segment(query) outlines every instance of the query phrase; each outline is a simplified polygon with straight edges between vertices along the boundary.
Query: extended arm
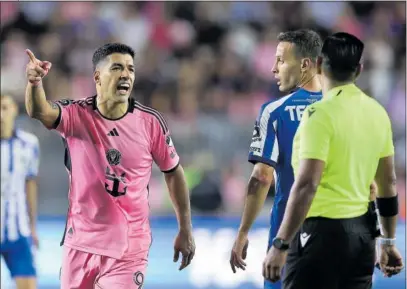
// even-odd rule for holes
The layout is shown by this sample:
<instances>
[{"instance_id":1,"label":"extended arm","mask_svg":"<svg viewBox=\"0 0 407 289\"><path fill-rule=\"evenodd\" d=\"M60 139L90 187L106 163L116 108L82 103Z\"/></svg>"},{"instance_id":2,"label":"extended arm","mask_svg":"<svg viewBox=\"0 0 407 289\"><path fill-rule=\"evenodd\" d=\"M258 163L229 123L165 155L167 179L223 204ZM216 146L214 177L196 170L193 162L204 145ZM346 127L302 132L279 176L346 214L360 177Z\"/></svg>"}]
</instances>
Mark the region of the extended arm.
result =
<instances>
[{"instance_id":1,"label":"extended arm","mask_svg":"<svg viewBox=\"0 0 407 289\"><path fill-rule=\"evenodd\" d=\"M45 92L42 85L42 79L48 72L51 67L51 63L45 61L41 61L35 58L35 57L31 51L27 50L27 53L30 59L26 71L28 82L26 89L25 100L25 104L27 112L29 116L36 119L40 121L48 128L52 128L60 115L60 111L58 105L54 104L51 102L47 101Z\"/></svg>"},{"instance_id":2,"label":"extended arm","mask_svg":"<svg viewBox=\"0 0 407 289\"><path fill-rule=\"evenodd\" d=\"M43 88L41 82L38 86L28 83L26 88L25 103L27 112L29 116L42 122L44 126L48 128L52 128L58 118L60 113L58 105L46 100L45 92Z\"/></svg>"}]
</instances>

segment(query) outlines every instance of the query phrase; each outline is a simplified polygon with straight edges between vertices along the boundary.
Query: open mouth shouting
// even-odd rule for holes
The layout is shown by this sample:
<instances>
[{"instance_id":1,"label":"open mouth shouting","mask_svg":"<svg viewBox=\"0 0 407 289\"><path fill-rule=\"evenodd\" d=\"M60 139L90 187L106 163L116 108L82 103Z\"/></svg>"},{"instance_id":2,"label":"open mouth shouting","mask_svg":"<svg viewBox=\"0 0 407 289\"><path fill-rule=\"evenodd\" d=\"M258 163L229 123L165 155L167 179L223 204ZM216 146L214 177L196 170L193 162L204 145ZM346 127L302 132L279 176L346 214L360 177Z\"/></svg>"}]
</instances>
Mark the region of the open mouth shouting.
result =
<instances>
[{"instance_id":1,"label":"open mouth shouting","mask_svg":"<svg viewBox=\"0 0 407 289\"><path fill-rule=\"evenodd\" d=\"M119 83L117 87L117 91L120 93L118 94L125 95L129 92L130 88L130 84L128 83L121 82L123 83Z\"/></svg>"}]
</instances>

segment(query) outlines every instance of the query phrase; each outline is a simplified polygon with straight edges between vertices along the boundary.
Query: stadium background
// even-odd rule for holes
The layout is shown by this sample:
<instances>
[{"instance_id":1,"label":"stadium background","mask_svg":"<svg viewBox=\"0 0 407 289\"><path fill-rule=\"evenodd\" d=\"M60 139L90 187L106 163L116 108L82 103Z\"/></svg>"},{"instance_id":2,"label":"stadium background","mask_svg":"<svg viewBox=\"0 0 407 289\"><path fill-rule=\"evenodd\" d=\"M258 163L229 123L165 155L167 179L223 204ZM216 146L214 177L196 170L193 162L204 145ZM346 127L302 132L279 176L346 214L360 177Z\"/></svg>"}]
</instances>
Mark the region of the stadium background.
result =
<instances>
[{"instance_id":1,"label":"stadium background","mask_svg":"<svg viewBox=\"0 0 407 289\"><path fill-rule=\"evenodd\" d=\"M405 58L406 8L404 2L274 2L200 2L143 2L137 3L47 2L25 3L1 2L1 90L10 92L21 106L17 125L39 136L41 147L41 163L39 177L39 230L42 246L36 253L40 289L58 288L58 281L61 253L58 243L63 232L67 201L68 179L63 163L63 147L59 135L46 130L38 122L28 119L24 109L25 67L27 59L23 49L30 48L39 59L51 61L54 67L44 82L48 98L55 100L62 98L81 98L94 94L91 57L97 47L107 42L119 41L132 46L137 52L137 80L133 95L141 102L160 110L168 120L175 144L182 159L191 192L197 253L191 267L183 272L177 272L177 265L172 264L172 243L177 229L163 177L154 165L150 199L154 240L145 289L198 288L262 288L261 264L265 255L269 211L272 204L272 193L252 233L248 259L248 271L233 275L228 264L229 250L237 228L244 198L244 189L252 167L246 160L254 122L258 109L263 102L280 96L276 83L270 70L273 66L277 32L300 28L313 28L324 36L339 30L353 33L365 41L364 70L357 84L385 106L392 120L396 150L397 171L401 210L398 234L398 245L405 257L405 106ZM385 282L379 273L375 275L375 289L405 289L405 272ZM2 288L10 284L8 273L2 263Z\"/></svg>"}]
</instances>

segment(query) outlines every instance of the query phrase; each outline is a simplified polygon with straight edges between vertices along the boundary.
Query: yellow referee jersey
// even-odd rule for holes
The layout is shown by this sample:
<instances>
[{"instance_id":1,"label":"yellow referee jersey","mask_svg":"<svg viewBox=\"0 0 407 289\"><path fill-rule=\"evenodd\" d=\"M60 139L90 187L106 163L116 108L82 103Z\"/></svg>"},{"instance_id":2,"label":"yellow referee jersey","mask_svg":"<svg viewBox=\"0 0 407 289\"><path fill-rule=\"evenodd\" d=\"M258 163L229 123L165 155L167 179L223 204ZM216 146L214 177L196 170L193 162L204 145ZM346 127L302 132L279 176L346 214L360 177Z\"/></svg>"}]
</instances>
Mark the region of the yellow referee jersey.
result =
<instances>
[{"instance_id":1,"label":"yellow referee jersey","mask_svg":"<svg viewBox=\"0 0 407 289\"><path fill-rule=\"evenodd\" d=\"M304 113L301 122L294 139L293 145L292 164L295 174L297 173L300 161L304 159L317 159L325 162L325 167L320 184L307 217L313 217L317 216L336 219L351 218L360 216L367 212L370 191L369 187L374 179L380 158L393 155L394 151L392 136L391 122L386 111L377 101L363 93L356 85L350 84L334 88L326 93L321 101L310 105Z\"/></svg>"}]
</instances>

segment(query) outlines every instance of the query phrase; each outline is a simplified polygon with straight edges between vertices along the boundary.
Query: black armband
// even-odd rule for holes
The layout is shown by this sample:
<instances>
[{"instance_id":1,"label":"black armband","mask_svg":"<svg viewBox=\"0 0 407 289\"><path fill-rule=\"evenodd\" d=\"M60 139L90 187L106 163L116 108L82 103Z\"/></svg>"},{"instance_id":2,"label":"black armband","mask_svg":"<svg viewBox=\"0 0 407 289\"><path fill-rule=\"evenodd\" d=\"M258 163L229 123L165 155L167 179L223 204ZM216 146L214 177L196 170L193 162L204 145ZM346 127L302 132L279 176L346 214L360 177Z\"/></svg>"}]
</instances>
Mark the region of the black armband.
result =
<instances>
[{"instance_id":1,"label":"black armband","mask_svg":"<svg viewBox=\"0 0 407 289\"><path fill-rule=\"evenodd\" d=\"M377 198L376 201L378 209L380 216L385 217L392 217L397 215L398 213L398 196L394 196L396 197L386 198Z\"/></svg>"}]
</instances>

